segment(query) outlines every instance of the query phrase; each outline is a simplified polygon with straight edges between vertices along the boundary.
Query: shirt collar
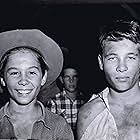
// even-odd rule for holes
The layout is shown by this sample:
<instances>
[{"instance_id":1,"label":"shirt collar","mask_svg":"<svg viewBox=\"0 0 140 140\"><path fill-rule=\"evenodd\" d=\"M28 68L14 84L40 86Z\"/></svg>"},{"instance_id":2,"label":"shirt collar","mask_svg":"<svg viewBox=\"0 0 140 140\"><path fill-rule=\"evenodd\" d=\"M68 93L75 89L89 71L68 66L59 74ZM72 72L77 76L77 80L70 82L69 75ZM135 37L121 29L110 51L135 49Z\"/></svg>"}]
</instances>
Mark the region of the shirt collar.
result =
<instances>
[{"instance_id":1,"label":"shirt collar","mask_svg":"<svg viewBox=\"0 0 140 140\"><path fill-rule=\"evenodd\" d=\"M71 100L73 99L70 99L70 98L67 94L65 89L64 88L62 92L63 96L65 96ZM81 101L80 97L82 96L82 93L78 91L77 93L76 100L80 99Z\"/></svg>"},{"instance_id":2,"label":"shirt collar","mask_svg":"<svg viewBox=\"0 0 140 140\"><path fill-rule=\"evenodd\" d=\"M64 88L62 92L64 94L62 95L67 95L66 91L65 90Z\"/></svg>"},{"instance_id":3,"label":"shirt collar","mask_svg":"<svg viewBox=\"0 0 140 140\"><path fill-rule=\"evenodd\" d=\"M109 88L107 86L103 91L97 94L93 94L91 98L90 98L88 102L89 102L94 99L101 96L102 98L106 98L109 92Z\"/></svg>"},{"instance_id":4,"label":"shirt collar","mask_svg":"<svg viewBox=\"0 0 140 140\"><path fill-rule=\"evenodd\" d=\"M36 120L39 121L43 121L45 123L44 121L45 117L45 108L41 102L39 101L36 102L40 105L42 113L42 115Z\"/></svg>"},{"instance_id":5,"label":"shirt collar","mask_svg":"<svg viewBox=\"0 0 140 140\"><path fill-rule=\"evenodd\" d=\"M36 102L39 104L41 108L42 114L36 121L37 122L43 122L44 126L49 129L50 129L49 123L47 123L46 118L46 114L47 116L46 111L46 110L43 104L39 101ZM49 120L48 119L48 121L49 121Z\"/></svg>"},{"instance_id":6,"label":"shirt collar","mask_svg":"<svg viewBox=\"0 0 140 140\"><path fill-rule=\"evenodd\" d=\"M9 117L7 112L7 108L9 103L8 101L0 110L0 122L5 116Z\"/></svg>"},{"instance_id":7,"label":"shirt collar","mask_svg":"<svg viewBox=\"0 0 140 140\"><path fill-rule=\"evenodd\" d=\"M72 100L68 95L64 89L63 91L63 96L67 96L65 97L67 98L73 102L76 100Z\"/></svg>"}]
</instances>

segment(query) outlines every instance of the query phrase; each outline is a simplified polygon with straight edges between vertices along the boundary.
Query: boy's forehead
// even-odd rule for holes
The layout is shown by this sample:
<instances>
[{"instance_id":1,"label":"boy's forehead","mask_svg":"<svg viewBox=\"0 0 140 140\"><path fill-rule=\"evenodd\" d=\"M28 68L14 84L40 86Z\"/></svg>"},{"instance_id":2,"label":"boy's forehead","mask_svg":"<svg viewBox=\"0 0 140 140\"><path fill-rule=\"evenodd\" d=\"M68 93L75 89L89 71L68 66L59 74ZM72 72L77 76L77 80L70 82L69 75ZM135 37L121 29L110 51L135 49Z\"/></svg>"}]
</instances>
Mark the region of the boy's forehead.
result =
<instances>
[{"instance_id":1,"label":"boy's forehead","mask_svg":"<svg viewBox=\"0 0 140 140\"><path fill-rule=\"evenodd\" d=\"M65 69L64 70L64 75L77 75L77 71L75 69L71 68L67 68Z\"/></svg>"},{"instance_id":2,"label":"boy's forehead","mask_svg":"<svg viewBox=\"0 0 140 140\"><path fill-rule=\"evenodd\" d=\"M124 40L114 41L105 41L103 45L103 49L102 53L105 54L103 53L107 53L111 51L122 51L120 50L124 49L126 53L128 50L131 51L139 51L140 49L140 44L137 43L137 44L128 39L122 39Z\"/></svg>"},{"instance_id":3,"label":"boy's forehead","mask_svg":"<svg viewBox=\"0 0 140 140\"><path fill-rule=\"evenodd\" d=\"M24 55L32 57L32 59L37 59L37 54L31 50L26 49L22 49L20 50L16 50L11 52L9 56L10 57L11 57L15 55L20 57L21 56L19 55L24 56Z\"/></svg>"},{"instance_id":4,"label":"boy's forehead","mask_svg":"<svg viewBox=\"0 0 140 140\"><path fill-rule=\"evenodd\" d=\"M19 51L11 53L9 56L7 63L8 67L10 65L14 65L12 64L16 65L27 64L25 63L31 64L35 64L40 65L36 55L31 51L23 50L25 51Z\"/></svg>"}]
</instances>

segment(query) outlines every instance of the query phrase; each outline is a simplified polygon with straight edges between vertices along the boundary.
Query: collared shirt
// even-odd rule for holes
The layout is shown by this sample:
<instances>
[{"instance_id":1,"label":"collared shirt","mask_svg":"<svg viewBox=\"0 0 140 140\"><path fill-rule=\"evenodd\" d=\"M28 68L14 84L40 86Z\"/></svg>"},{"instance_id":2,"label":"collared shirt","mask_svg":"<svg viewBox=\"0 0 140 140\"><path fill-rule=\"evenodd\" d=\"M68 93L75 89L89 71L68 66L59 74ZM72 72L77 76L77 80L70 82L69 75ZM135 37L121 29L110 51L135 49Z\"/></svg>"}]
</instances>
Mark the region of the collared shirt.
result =
<instances>
[{"instance_id":1,"label":"collared shirt","mask_svg":"<svg viewBox=\"0 0 140 140\"><path fill-rule=\"evenodd\" d=\"M95 99L97 97L98 97L102 100L106 107L104 110L93 119L92 118L92 109L89 116L88 117L89 120L91 120L90 124L87 127L85 131L80 139L81 140L118 140L118 132L114 117L113 116L110 111L110 106L109 108L108 100L107 96L109 92L109 89L107 88L100 93L96 95L93 95L90 100L91 101Z\"/></svg>"},{"instance_id":2,"label":"collared shirt","mask_svg":"<svg viewBox=\"0 0 140 140\"><path fill-rule=\"evenodd\" d=\"M70 127L67 124L65 120L61 117L55 114L54 114L48 110L44 108L44 107L39 101L38 103L40 104L42 111L42 116L36 121L35 121L33 125L31 139L38 140L73 140L73 134ZM7 107L9 103L8 102L5 106L0 109L0 139L17 139L14 131L14 127L11 121L10 122L10 118L8 115L7 111Z\"/></svg>"},{"instance_id":3,"label":"collared shirt","mask_svg":"<svg viewBox=\"0 0 140 140\"><path fill-rule=\"evenodd\" d=\"M82 98L82 93L79 93L79 94L75 100L70 99L67 94L65 90L63 90L63 91L55 95L56 96L52 98L49 102L47 107L51 110L51 112L58 114L65 118L68 123L69 123L71 127L75 132L76 128L76 125L78 112L80 107L84 104L84 100Z\"/></svg>"}]
</instances>

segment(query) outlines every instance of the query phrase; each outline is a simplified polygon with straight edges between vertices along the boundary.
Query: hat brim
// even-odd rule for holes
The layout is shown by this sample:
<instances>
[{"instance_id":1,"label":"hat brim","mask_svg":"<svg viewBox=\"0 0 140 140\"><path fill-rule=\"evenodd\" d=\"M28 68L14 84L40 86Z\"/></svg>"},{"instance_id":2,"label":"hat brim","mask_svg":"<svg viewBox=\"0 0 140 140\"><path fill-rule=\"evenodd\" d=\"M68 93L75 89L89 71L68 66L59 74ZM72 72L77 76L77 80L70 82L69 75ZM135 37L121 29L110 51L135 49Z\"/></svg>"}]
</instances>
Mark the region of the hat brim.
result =
<instances>
[{"instance_id":1,"label":"hat brim","mask_svg":"<svg viewBox=\"0 0 140 140\"><path fill-rule=\"evenodd\" d=\"M54 82L59 75L62 69L63 65L63 55L61 50L57 43L54 41L49 37L39 30L35 29L26 29L22 30L16 30L8 31L0 33L0 60L4 54L9 50L16 47L23 46L30 46L37 49L41 52L45 59L46 63L47 63L49 68L48 73L47 81L46 82L46 86L48 86L53 82Z\"/></svg>"}]
</instances>

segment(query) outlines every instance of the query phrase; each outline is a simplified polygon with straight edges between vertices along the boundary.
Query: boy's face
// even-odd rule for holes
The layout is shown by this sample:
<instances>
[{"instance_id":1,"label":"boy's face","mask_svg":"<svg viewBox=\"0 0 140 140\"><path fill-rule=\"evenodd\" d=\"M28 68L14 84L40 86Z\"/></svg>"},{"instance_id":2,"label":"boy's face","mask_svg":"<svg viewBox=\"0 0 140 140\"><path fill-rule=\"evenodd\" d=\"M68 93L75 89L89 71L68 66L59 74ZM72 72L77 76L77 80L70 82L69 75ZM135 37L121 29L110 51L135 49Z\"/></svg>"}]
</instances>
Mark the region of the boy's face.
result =
<instances>
[{"instance_id":1,"label":"boy's face","mask_svg":"<svg viewBox=\"0 0 140 140\"><path fill-rule=\"evenodd\" d=\"M11 99L17 103L21 105L26 105L33 101L35 99L39 92L41 85L45 84L44 83L44 79L43 79L40 65L35 54L30 51L17 51L17 52L10 55L6 66L4 75L5 83L11 96Z\"/></svg>"},{"instance_id":2,"label":"boy's face","mask_svg":"<svg viewBox=\"0 0 140 140\"><path fill-rule=\"evenodd\" d=\"M139 45L132 42L132 41L125 39L123 39L123 40L115 42L116 41L109 41L105 43L104 48L102 59L100 56L99 59L99 64L101 69L104 70L106 78L111 86L116 90L121 92L126 91L132 88L137 85L138 85L139 79L140 58L140 54L138 49Z\"/></svg>"},{"instance_id":3,"label":"boy's face","mask_svg":"<svg viewBox=\"0 0 140 140\"><path fill-rule=\"evenodd\" d=\"M75 92L77 89L78 76L77 78L78 75L76 70L71 68L68 68L64 70L64 74L62 78L62 81L66 90L70 92Z\"/></svg>"}]
</instances>

